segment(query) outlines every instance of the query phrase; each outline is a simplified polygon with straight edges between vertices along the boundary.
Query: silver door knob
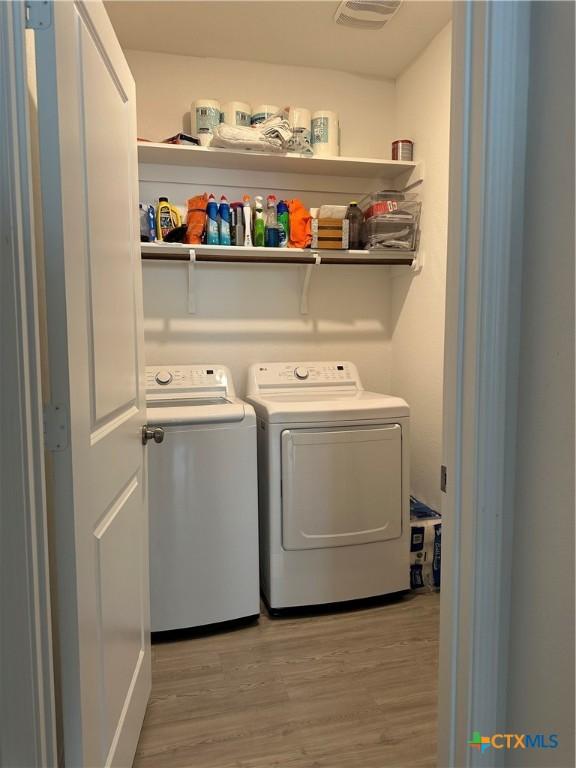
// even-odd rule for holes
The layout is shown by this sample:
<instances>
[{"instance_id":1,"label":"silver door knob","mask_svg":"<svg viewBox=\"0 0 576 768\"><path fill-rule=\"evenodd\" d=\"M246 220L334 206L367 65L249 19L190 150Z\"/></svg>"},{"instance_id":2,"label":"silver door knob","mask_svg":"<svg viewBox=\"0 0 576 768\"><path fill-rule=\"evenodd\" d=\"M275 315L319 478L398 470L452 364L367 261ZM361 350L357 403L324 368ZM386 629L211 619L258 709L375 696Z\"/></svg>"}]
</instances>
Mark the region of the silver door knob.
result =
<instances>
[{"instance_id":1,"label":"silver door knob","mask_svg":"<svg viewBox=\"0 0 576 768\"><path fill-rule=\"evenodd\" d=\"M151 427L145 424L142 428L142 441L143 445L147 444L149 440L154 440L155 443L159 444L163 442L165 433L163 427Z\"/></svg>"}]
</instances>

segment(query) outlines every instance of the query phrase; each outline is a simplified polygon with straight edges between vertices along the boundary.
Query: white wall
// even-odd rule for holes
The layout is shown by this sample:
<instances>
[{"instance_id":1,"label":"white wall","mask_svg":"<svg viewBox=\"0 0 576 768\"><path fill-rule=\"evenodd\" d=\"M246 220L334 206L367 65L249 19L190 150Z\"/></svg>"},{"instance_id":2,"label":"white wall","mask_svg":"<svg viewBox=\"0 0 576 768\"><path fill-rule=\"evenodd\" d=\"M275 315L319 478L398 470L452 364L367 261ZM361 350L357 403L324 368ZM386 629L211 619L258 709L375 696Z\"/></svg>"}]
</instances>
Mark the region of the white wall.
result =
<instances>
[{"instance_id":1,"label":"white wall","mask_svg":"<svg viewBox=\"0 0 576 768\"><path fill-rule=\"evenodd\" d=\"M522 308L523 318L520 354L520 391L516 497L513 548L513 579L510 624L508 731L560 734L559 750L510 752L507 764L521 768L564 768L574 765L574 309L574 6L570 2L532 3L531 71L529 101Z\"/></svg>"},{"instance_id":2,"label":"white wall","mask_svg":"<svg viewBox=\"0 0 576 768\"><path fill-rule=\"evenodd\" d=\"M393 81L378 80L325 69L267 64L255 62L192 57L129 50L125 53L137 85L138 125L139 137L161 140L181 130L190 131L189 115L191 102L198 98L216 98L222 103L231 100L248 101L254 108L260 103L301 106L311 109L330 109L338 112L341 130L341 155L370 157L390 157L393 134L394 87Z\"/></svg>"},{"instance_id":3,"label":"white wall","mask_svg":"<svg viewBox=\"0 0 576 768\"><path fill-rule=\"evenodd\" d=\"M411 464L412 492L437 510L440 506L439 478L441 459L444 322L445 314L445 284L446 274L451 52L451 27L450 23L434 39L418 58L396 81L396 132L398 136L412 138L415 143L415 160L424 161L424 183L420 192L423 203L421 245L425 260L422 272L415 276L399 271L393 281L391 309L392 353L392 390L406 399L411 407Z\"/></svg>"},{"instance_id":4,"label":"white wall","mask_svg":"<svg viewBox=\"0 0 576 768\"><path fill-rule=\"evenodd\" d=\"M301 267L198 266L198 315L191 316L186 313L186 268L181 265L144 265L144 296L147 358L151 364L185 360L228 363L242 394L247 364L261 360L349 358L358 365L366 387L405 396L413 409L412 465L413 491L437 508L440 454L449 123L450 29L446 27L397 82L370 79L328 70L196 58L127 50L126 54L137 84L139 136L158 140L187 127L191 100L198 97L284 103L339 111L343 155L390 157L391 139L406 135L416 141L416 159L425 159L424 209L422 245L426 253L426 266L419 277L393 277L390 268L321 267L313 279L308 318L298 313ZM159 184L163 170L150 166L142 169L141 198L147 200L166 193L172 201L183 204L188 196L210 188L233 199L243 187L251 194L286 189L312 206L320 201L347 202L367 191L365 186L336 187L341 193L323 191L331 185L308 178L255 174L243 175L197 169L193 173L171 168L172 183Z\"/></svg>"},{"instance_id":5,"label":"white wall","mask_svg":"<svg viewBox=\"0 0 576 768\"><path fill-rule=\"evenodd\" d=\"M358 365L367 387L385 391L390 389L389 270L375 267L320 267L312 279L309 316L299 314L300 289L304 268L296 266L204 265L197 267L197 315L186 313L186 266L149 263L144 264L144 300L147 361L151 364L186 361L223 363L231 367L239 394L243 394L247 366L253 362L271 360L351 359ZM158 140L187 127L191 100L200 97L246 100L256 106L257 102L294 103L311 108L328 108L338 111L341 120L342 154L365 156L389 156L393 132L394 84L327 70L197 58L133 51L125 52L137 84L138 135ZM367 190L356 182L341 183L337 180L282 174L246 173L146 166L141 168L141 199L152 200L163 193L182 206L189 196L207 190L239 200L243 191L252 195L273 192L282 197L300 197L307 205L317 205L320 201L346 203ZM356 127L359 116L366 124L361 132ZM165 97L159 97L168 82L171 86Z\"/></svg>"}]
</instances>

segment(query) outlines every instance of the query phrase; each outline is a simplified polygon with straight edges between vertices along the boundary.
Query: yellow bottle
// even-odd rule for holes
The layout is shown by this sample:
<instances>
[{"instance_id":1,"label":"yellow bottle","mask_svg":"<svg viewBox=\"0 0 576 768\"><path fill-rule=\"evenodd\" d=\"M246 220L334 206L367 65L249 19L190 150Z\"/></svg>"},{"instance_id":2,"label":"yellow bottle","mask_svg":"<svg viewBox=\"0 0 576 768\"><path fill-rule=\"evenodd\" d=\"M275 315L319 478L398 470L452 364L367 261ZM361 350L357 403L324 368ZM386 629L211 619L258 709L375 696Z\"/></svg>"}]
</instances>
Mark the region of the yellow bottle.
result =
<instances>
[{"instance_id":1,"label":"yellow bottle","mask_svg":"<svg viewBox=\"0 0 576 768\"><path fill-rule=\"evenodd\" d=\"M162 241L167 234L173 229L181 225L182 223L181 215L176 207L170 204L167 197L160 197L156 212L156 218L157 240Z\"/></svg>"}]
</instances>

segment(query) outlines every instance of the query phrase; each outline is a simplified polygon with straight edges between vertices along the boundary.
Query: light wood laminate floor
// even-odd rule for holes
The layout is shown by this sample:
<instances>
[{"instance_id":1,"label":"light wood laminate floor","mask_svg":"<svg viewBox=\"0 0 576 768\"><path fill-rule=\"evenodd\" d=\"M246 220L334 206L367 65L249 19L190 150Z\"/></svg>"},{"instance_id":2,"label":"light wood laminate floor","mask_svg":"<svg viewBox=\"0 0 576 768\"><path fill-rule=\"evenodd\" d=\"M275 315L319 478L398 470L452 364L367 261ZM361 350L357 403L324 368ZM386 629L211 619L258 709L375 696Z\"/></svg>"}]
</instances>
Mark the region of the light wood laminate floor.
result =
<instances>
[{"instance_id":1,"label":"light wood laminate floor","mask_svg":"<svg viewBox=\"0 0 576 768\"><path fill-rule=\"evenodd\" d=\"M436 744L436 688L440 597L436 594L409 595L388 603L348 611L270 619L264 610L258 624L231 631L153 644L153 687L134 765L139 768L434 768Z\"/></svg>"}]
</instances>

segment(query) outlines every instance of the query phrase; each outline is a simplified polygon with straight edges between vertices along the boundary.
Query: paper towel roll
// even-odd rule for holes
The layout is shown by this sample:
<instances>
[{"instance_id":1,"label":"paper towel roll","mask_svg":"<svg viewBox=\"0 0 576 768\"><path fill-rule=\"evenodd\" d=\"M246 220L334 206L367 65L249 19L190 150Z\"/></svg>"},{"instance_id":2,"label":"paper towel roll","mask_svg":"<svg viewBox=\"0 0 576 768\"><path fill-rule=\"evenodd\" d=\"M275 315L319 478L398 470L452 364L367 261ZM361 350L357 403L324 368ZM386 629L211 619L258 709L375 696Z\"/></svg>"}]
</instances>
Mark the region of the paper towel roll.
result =
<instances>
[{"instance_id":1,"label":"paper towel roll","mask_svg":"<svg viewBox=\"0 0 576 768\"><path fill-rule=\"evenodd\" d=\"M326 110L318 110L313 113L311 126L312 134L312 144L314 155L319 156L339 156L339 130L338 117L337 113Z\"/></svg>"},{"instance_id":2,"label":"paper towel roll","mask_svg":"<svg viewBox=\"0 0 576 768\"><path fill-rule=\"evenodd\" d=\"M220 102L212 99L198 99L191 105L191 123L192 135L199 139L202 146L208 146L211 141L214 127L220 123L221 115Z\"/></svg>"},{"instance_id":3,"label":"paper towel roll","mask_svg":"<svg viewBox=\"0 0 576 768\"><path fill-rule=\"evenodd\" d=\"M269 104L262 104L255 107L252 117L251 123L254 125L262 122L278 112L280 108L278 106Z\"/></svg>"},{"instance_id":4,"label":"paper towel roll","mask_svg":"<svg viewBox=\"0 0 576 768\"><path fill-rule=\"evenodd\" d=\"M251 125L252 112L251 107L248 103L236 101L230 101L224 105L222 110L223 122L229 125L236 125L246 127Z\"/></svg>"}]
</instances>

